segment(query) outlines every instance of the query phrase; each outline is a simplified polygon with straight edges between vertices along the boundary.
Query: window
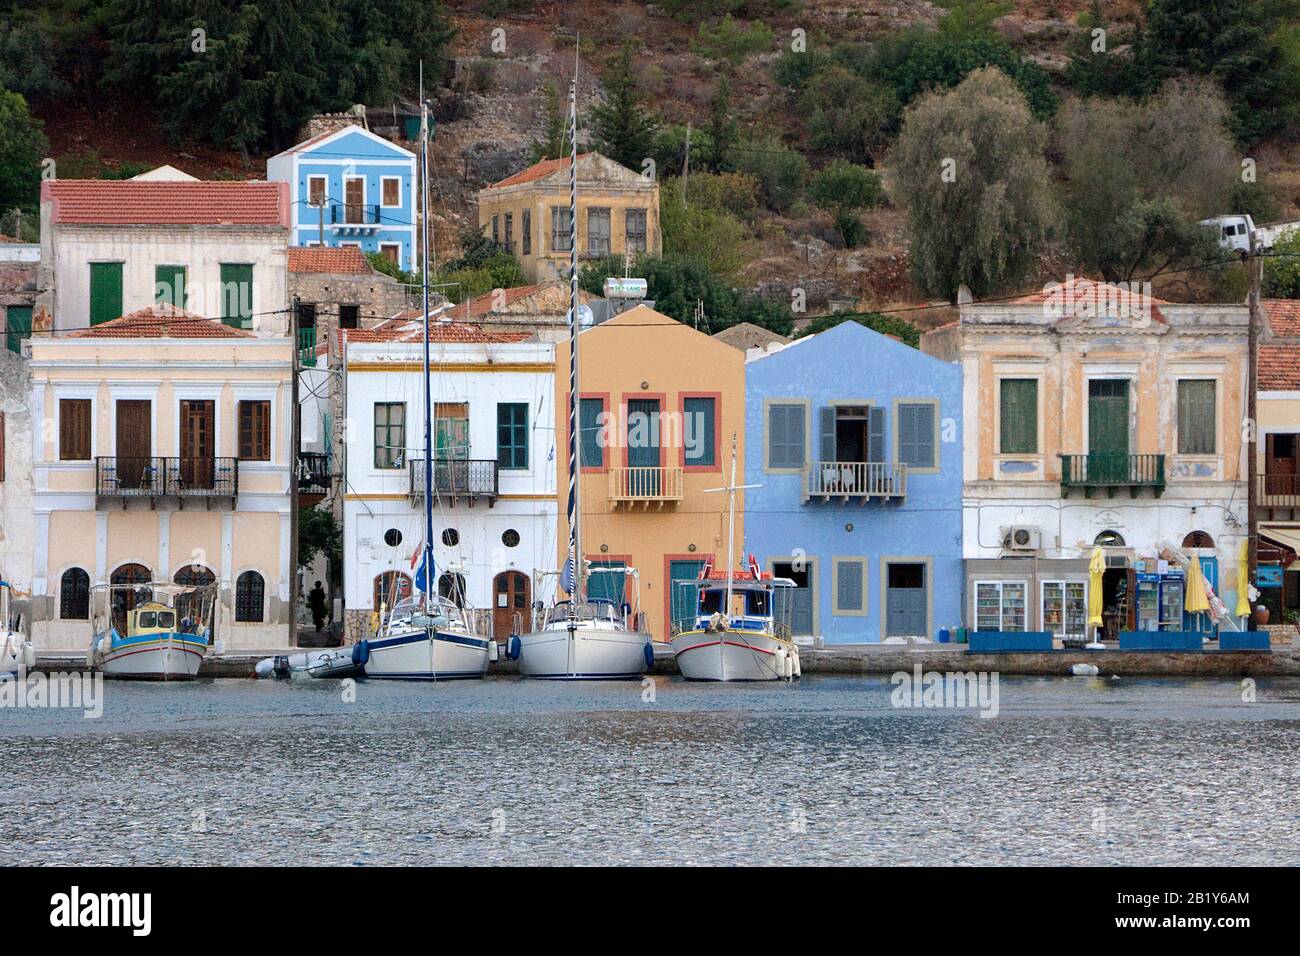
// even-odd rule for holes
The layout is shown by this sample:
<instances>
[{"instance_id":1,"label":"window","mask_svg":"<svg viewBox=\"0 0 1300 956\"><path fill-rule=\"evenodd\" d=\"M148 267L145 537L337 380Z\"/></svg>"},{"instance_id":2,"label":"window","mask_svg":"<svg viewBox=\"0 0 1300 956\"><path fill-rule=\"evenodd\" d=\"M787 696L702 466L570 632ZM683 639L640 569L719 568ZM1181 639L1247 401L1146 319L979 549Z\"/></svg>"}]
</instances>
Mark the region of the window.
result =
<instances>
[{"instance_id":1,"label":"window","mask_svg":"<svg viewBox=\"0 0 1300 956\"><path fill-rule=\"evenodd\" d=\"M271 455L270 401L239 401L239 456L241 460L260 461L270 461Z\"/></svg>"},{"instance_id":2,"label":"window","mask_svg":"<svg viewBox=\"0 0 1300 956\"><path fill-rule=\"evenodd\" d=\"M359 327L359 306L355 304L339 304L339 320L340 328L347 329L355 329Z\"/></svg>"},{"instance_id":3,"label":"window","mask_svg":"<svg viewBox=\"0 0 1300 956\"><path fill-rule=\"evenodd\" d=\"M688 397L683 400L683 433L685 448L684 464L688 467L711 467L716 465L716 400L712 397Z\"/></svg>"},{"instance_id":4,"label":"window","mask_svg":"<svg viewBox=\"0 0 1300 956\"><path fill-rule=\"evenodd\" d=\"M834 563L835 567L835 593L834 614L860 614L865 612L865 561L854 559L836 559Z\"/></svg>"},{"instance_id":5,"label":"window","mask_svg":"<svg viewBox=\"0 0 1300 956\"><path fill-rule=\"evenodd\" d=\"M95 325L120 317L123 313L123 263L119 262L90 263L90 324Z\"/></svg>"},{"instance_id":6,"label":"window","mask_svg":"<svg viewBox=\"0 0 1300 956\"><path fill-rule=\"evenodd\" d=\"M768 467L772 469L802 470L805 462L806 434L805 407L800 404L770 404L768 412Z\"/></svg>"},{"instance_id":7,"label":"window","mask_svg":"<svg viewBox=\"0 0 1300 956\"><path fill-rule=\"evenodd\" d=\"M89 616L89 579L87 571L80 568L70 568L63 573L60 580L59 617L63 620L87 620Z\"/></svg>"},{"instance_id":8,"label":"window","mask_svg":"<svg viewBox=\"0 0 1300 956\"><path fill-rule=\"evenodd\" d=\"M523 470L528 468L528 405L524 403L497 403L497 441L498 465L499 469Z\"/></svg>"},{"instance_id":9,"label":"window","mask_svg":"<svg viewBox=\"0 0 1300 956\"><path fill-rule=\"evenodd\" d=\"M587 228L588 254L606 256L610 254L610 228L611 216L609 208L589 208Z\"/></svg>"},{"instance_id":10,"label":"window","mask_svg":"<svg viewBox=\"0 0 1300 956\"><path fill-rule=\"evenodd\" d=\"M400 266L400 260L401 246L397 243L381 243L379 246L379 252L386 260L394 265Z\"/></svg>"},{"instance_id":11,"label":"window","mask_svg":"<svg viewBox=\"0 0 1300 956\"><path fill-rule=\"evenodd\" d=\"M6 334L7 346L11 352L21 354L23 340L31 337L32 317L33 309L29 306L9 305L6 311Z\"/></svg>"},{"instance_id":12,"label":"window","mask_svg":"<svg viewBox=\"0 0 1300 956\"><path fill-rule=\"evenodd\" d=\"M253 295L253 265L221 263L220 268L221 322L230 326L248 329L252 329Z\"/></svg>"},{"instance_id":13,"label":"window","mask_svg":"<svg viewBox=\"0 0 1300 956\"><path fill-rule=\"evenodd\" d=\"M568 252L572 250L571 239L571 220L569 207L565 206L561 207L551 207L551 252Z\"/></svg>"},{"instance_id":14,"label":"window","mask_svg":"<svg viewBox=\"0 0 1300 956\"><path fill-rule=\"evenodd\" d=\"M91 451L92 403L91 399L60 399L59 406L60 447L59 458L64 461L89 461L92 456Z\"/></svg>"},{"instance_id":15,"label":"window","mask_svg":"<svg viewBox=\"0 0 1300 956\"><path fill-rule=\"evenodd\" d=\"M303 302L297 302L297 319L300 332L307 329L315 329L317 321L317 307L315 303Z\"/></svg>"},{"instance_id":16,"label":"window","mask_svg":"<svg viewBox=\"0 0 1300 956\"><path fill-rule=\"evenodd\" d=\"M463 608L465 604L466 584L464 576L460 574L451 572L445 572L439 577L438 586L439 597L449 600L458 608Z\"/></svg>"},{"instance_id":17,"label":"window","mask_svg":"<svg viewBox=\"0 0 1300 956\"><path fill-rule=\"evenodd\" d=\"M454 547L458 545L460 541L460 536L458 530L454 528L445 528L441 535L441 540L444 545L448 547Z\"/></svg>"},{"instance_id":18,"label":"window","mask_svg":"<svg viewBox=\"0 0 1300 956\"><path fill-rule=\"evenodd\" d=\"M517 547L520 543L521 537L519 532L514 529L507 529L502 535L501 541L506 547L511 548Z\"/></svg>"},{"instance_id":19,"label":"window","mask_svg":"<svg viewBox=\"0 0 1300 956\"><path fill-rule=\"evenodd\" d=\"M499 216L494 214L491 218L491 240L494 245L499 245Z\"/></svg>"},{"instance_id":20,"label":"window","mask_svg":"<svg viewBox=\"0 0 1300 956\"><path fill-rule=\"evenodd\" d=\"M264 619L264 603L265 585L263 575L251 570L240 574L236 582L235 609L235 621L241 623L261 623Z\"/></svg>"},{"instance_id":21,"label":"window","mask_svg":"<svg viewBox=\"0 0 1300 956\"><path fill-rule=\"evenodd\" d=\"M581 397L579 405L579 446L580 466L587 468L605 468L605 443L602 438L605 406L603 398Z\"/></svg>"},{"instance_id":22,"label":"window","mask_svg":"<svg viewBox=\"0 0 1300 956\"><path fill-rule=\"evenodd\" d=\"M513 222L513 213L504 213L504 247L507 252L513 253L514 249Z\"/></svg>"},{"instance_id":23,"label":"window","mask_svg":"<svg viewBox=\"0 0 1300 956\"><path fill-rule=\"evenodd\" d=\"M1037 435L1037 411L1038 383L1036 379L1007 379L1000 380L1000 434L999 453L1004 454L1036 454L1038 450Z\"/></svg>"},{"instance_id":24,"label":"window","mask_svg":"<svg viewBox=\"0 0 1300 956\"><path fill-rule=\"evenodd\" d=\"M1027 584L1023 581L976 581L976 631L1006 631L1023 632L1026 628L1026 596Z\"/></svg>"},{"instance_id":25,"label":"window","mask_svg":"<svg viewBox=\"0 0 1300 956\"><path fill-rule=\"evenodd\" d=\"M400 530L396 528L390 528L385 531L383 539L386 545L390 547L396 547L400 545L403 539L403 536Z\"/></svg>"},{"instance_id":26,"label":"window","mask_svg":"<svg viewBox=\"0 0 1300 956\"><path fill-rule=\"evenodd\" d=\"M1213 455L1216 450L1216 384L1214 380L1178 380L1177 385L1177 445L1179 455Z\"/></svg>"},{"instance_id":27,"label":"window","mask_svg":"<svg viewBox=\"0 0 1300 956\"><path fill-rule=\"evenodd\" d=\"M1042 585L1041 606L1042 629L1058 637L1082 638L1087 636L1087 618L1086 581L1044 581Z\"/></svg>"},{"instance_id":28,"label":"window","mask_svg":"<svg viewBox=\"0 0 1300 956\"><path fill-rule=\"evenodd\" d=\"M1182 548L1214 548L1214 542L1212 536L1205 532L1200 530L1196 530L1186 535L1182 542Z\"/></svg>"},{"instance_id":29,"label":"window","mask_svg":"<svg viewBox=\"0 0 1300 956\"><path fill-rule=\"evenodd\" d=\"M398 571L386 571L377 576L374 580L373 599L373 609L383 608L391 609L400 601L410 597L412 592L412 582L410 576Z\"/></svg>"},{"instance_id":30,"label":"window","mask_svg":"<svg viewBox=\"0 0 1300 956\"><path fill-rule=\"evenodd\" d=\"M1094 542L1094 546L1107 547L1125 547L1125 541L1121 534L1113 530L1104 530L1095 537Z\"/></svg>"},{"instance_id":31,"label":"window","mask_svg":"<svg viewBox=\"0 0 1300 956\"><path fill-rule=\"evenodd\" d=\"M155 270L155 291L154 302L160 304L168 304L182 309L186 307L186 267L179 265L156 265Z\"/></svg>"},{"instance_id":32,"label":"window","mask_svg":"<svg viewBox=\"0 0 1300 956\"><path fill-rule=\"evenodd\" d=\"M625 218L626 241L626 252L631 253L638 253L647 251L647 213L645 209L627 209Z\"/></svg>"},{"instance_id":33,"label":"window","mask_svg":"<svg viewBox=\"0 0 1300 956\"><path fill-rule=\"evenodd\" d=\"M323 207L326 201L327 193L327 178L324 176L310 176L308 179L308 200L310 205L319 207Z\"/></svg>"},{"instance_id":34,"label":"window","mask_svg":"<svg viewBox=\"0 0 1300 956\"><path fill-rule=\"evenodd\" d=\"M532 237L531 228L531 210L526 209L522 212L521 227L522 252L525 256L531 254Z\"/></svg>"},{"instance_id":35,"label":"window","mask_svg":"<svg viewBox=\"0 0 1300 956\"><path fill-rule=\"evenodd\" d=\"M467 460L469 456L470 444L468 404L464 403L437 402L434 406L434 449L436 460Z\"/></svg>"},{"instance_id":36,"label":"window","mask_svg":"<svg viewBox=\"0 0 1300 956\"><path fill-rule=\"evenodd\" d=\"M931 469L937 467L936 454L936 407L933 403L900 403L897 407L898 460L912 468Z\"/></svg>"},{"instance_id":37,"label":"window","mask_svg":"<svg viewBox=\"0 0 1300 956\"><path fill-rule=\"evenodd\" d=\"M381 202L384 207L397 207L401 205L401 180L397 177L381 177Z\"/></svg>"},{"instance_id":38,"label":"window","mask_svg":"<svg viewBox=\"0 0 1300 956\"><path fill-rule=\"evenodd\" d=\"M405 435L405 403L374 403L374 467L380 469L401 469L404 465Z\"/></svg>"}]
</instances>

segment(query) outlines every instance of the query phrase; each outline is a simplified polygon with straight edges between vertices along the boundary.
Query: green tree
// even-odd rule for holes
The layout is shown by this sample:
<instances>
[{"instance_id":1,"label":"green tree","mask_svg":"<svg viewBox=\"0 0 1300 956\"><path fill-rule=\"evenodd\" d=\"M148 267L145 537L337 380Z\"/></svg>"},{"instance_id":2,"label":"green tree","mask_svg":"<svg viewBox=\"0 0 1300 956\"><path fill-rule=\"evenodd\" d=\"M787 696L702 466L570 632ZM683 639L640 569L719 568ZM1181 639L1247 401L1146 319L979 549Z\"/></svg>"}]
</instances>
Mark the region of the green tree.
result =
<instances>
[{"instance_id":1,"label":"green tree","mask_svg":"<svg viewBox=\"0 0 1300 956\"><path fill-rule=\"evenodd\" d=\"M859 215L860 210L874 206L882 200L882 186L879 176L864 167L837 160L815 174L809 186L809 196L818 206L833 213L836 225L846 247L854 247L862 242L863 228Z\"/></svg>"},{"instance_id":2,"label":"green tree","mask_svg":"<svg viewBox=\"0 0 1300 956\"><path fill-rule=\"evenodd\" d=\"M559 159L565 155L565 148L567 121L563 104L557 86L549 80L544 83L542 88L545 114L544 130L542 138L533 140L530 150L530 156L533 163L548 159Z\"/></svg>"},{"instance_id":3,"label":"green tree","mask_svg":"<svg viewBox=\"0 0 1300 956\"><path fill-rule=\"evenodd\" d=\"M738 139L738 129L730 102L731 90L730 79L724 74L719 77L710 105L710 118L707 130L707 146L704 151L705 161L709 169L715 172L726 172L732 168L732 154Z\"/></svg>"},{"instance_id":4,"label":"green tree","mask_svg":"<svg viewBox=\"0 0 1300 956\"><path fill-rule=\"evenodd\" d=\"M700 177L691 177L691 193L689 205L683 203L681 178L665 180L661 185L660 218L665 256L702 262L713 275L726 279L734 279L754 256L754 245L743 223L728 210L709 201L708 194L696 189Z\"/></svg>"},{"instance_id":5,"label":"green tree","mask_svg":"<svg viewBox=\"0 0 1300 956\"><path fill-rule=\"evenodd\" d=\"M841 66L833 65L812 76L799 99L799 111L808 129L810 146L816 151L839 155L853 162L869 162L872 150L883 145L897 124L902 109L892 88L868 81Z\"/></svg>"},{"instance_id":6,"label":"green tree","mask_svg":"<svg viewBox=\"0 0 1300 956\"><path fill-rule=\"evenodd\" d=\"M38 204L41 160L49 153L41 122L31 115L25 98L20 94L0 88L0 211L8 212L15 206L32 212Z\"/></svg>"},{"instance_id":7,"label":"green tree","mask_svg":"<svg viewBox=\"0 0 1300 956\"><path fill-rule=\"evenodd\" d=\"M713 24L701 23L696 39L692 43L692 49L698 55L724 68L734 70L750 56L772 50L775 34L761 21L755 21L747 25L734 19L729 12L720 20Z\"/></svg>"},{"instance_id":8,"label":"green tree","mask_svg":"<svg viewBox=\"0 0 1300 956\"><path fill-rule=\"evenodd\" d=\"M1121 38L1103 12L1100 0L1092 0L1092 6L1078 16L1080 29L1067 43L1069 59L1065 75L1067 83L1082 95L1129 96L1138 95L1147 89L1147 81L1139 69L1132 51L1143 47L1144 41L1140 23L1127 51L1120 51Z\"/></svg>"},{"instance_id":9,"label":"green tree","mask_svg":"<svg viewBox=\"0 0 1300 956\"><path fill-rule=\"evenodd\" d=\"M336 564L342 560L342 534L332 512L326 509L304 508L299 510L298 543L299 548L298 559L300 567L310 567L318 554L323 554L331 565Z\"/></svg>"},{"instance_id":10,"label":"green tree","mask_svg":"<svg viewBox=\"0 0 1300 956\"><path fill-rule=\"evenodd\" d=\"M611 61L603 78L607 94L607 101L594 107L591 113L591 124L598 151L628 168L639 171L645 159L652 156L657 123L641 106L633 70L632 43L630 39L624 41L620 51Z\"/></svg>"},{"instance_id":11,"label":"green tree","mask_svg":"<svg viewBox=\"0 0 1300 956\"><path fill-rule=\"evenodd\" d=\"M753 176L758 182L766 205L774 211L783 212L801 195L808 177L808 164L803 155L785 146L775 133L754 135L737 147L733 164L737 171Z\"/></svg>"},{"instance_id":12,"label":"green tree","mask_svg":"<svg viewBox=\"0 0 1300 956\"><path fill-rule=\"evenodd\" d=\"M1275 241L1272 251L1273 255L1264 260L1263 295L1270 298L1300 299L1300 229L1294 229L1285 233Z\"/></svg>"},{"instance_id":13,"label":"green tree","mask_svg":"<svg viewBox=\"0 0 1300 956\"><path fill-rule=\"evenodd\" d=\"M927 293L952 297L963 283L978 295L998 291L1030 274L1050 232L1054 217L1049 174L1043 155L1045 131L1031 114L1024 95L1002 71L987 67L974 72L948 93L929 93L908 109L892 160L900 189L892 193L907 200L910 270L918 286Z\"/></svg>"},{"instance_id":14,"label":"green tree","mask_svg":"<svg viewBox=\"0 0 1300 956\"><path fill-rule=\"evenodd\" d=\"M816 317L795 334L797 339L825 331L847 321L853 321L882 334L892 335L913 348L919 348L921 331L909 321L898 316L871 312L867 313L846 313L842 312Z\"/></svg>"}]
</instances>

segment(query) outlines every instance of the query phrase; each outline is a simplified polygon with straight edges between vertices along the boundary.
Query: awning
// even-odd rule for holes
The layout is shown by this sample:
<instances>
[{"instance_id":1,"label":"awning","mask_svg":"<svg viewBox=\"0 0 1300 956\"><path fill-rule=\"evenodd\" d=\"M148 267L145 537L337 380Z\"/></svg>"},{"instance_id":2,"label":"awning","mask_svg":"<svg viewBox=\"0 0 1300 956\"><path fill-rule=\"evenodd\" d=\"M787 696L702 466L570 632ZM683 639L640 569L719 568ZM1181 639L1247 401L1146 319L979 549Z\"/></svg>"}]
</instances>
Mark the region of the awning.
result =
<instances>
[{"instance_id":1,"label":"awning","mask_svg":"<svg viewBox=\"0 0 1300 956\"><path fill-rule=\"evenodd\" d=\"M1300 555L1300 527L1262 524L1258 527L1260 535L1274 544L1291 551L1293 555Z\"/></svg>"}]
</instances>

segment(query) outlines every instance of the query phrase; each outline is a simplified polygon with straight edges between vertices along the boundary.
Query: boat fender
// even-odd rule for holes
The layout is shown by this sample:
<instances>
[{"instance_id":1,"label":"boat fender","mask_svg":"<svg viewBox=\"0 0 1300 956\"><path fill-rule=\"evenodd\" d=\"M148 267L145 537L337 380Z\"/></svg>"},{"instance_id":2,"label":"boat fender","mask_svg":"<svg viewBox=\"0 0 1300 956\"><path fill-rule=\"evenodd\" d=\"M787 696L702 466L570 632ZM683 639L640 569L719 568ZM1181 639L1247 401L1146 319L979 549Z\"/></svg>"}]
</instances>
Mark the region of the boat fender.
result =
<instances>
[{"instance_id":1,"label":"boat fender","mask_svg":"<svg viewBox=\"0 0 1300 956\"><path fill-rule=\"evenodd\" d=\"M1099 673L1099 669L1096 665L1085 663L1076 663L1071 665L1070 671L1073 676L1097 676Z\"/></svg>"},{"instance_id":2,"label":"boat fender","mask_svg":"<svg viewBox=\"0 0 1300 956\"><path fill-rule=\"evenodd\" d=\"M778 646L774 653L774 663L777 676L783 678L787 676L787 653L784 647Z\"/></svg>"},{"instance_id":3,"label":"boat fender","mask_svg":"<svg viewBox=\"0 0 1300 956\"><path fill-rule=\"evenodd\" d=\"M351 658L354 665L363 666L369 662L370 652L368 641L364 639L353 645Z\"/></svg>"},{"instance_id":4,"label":"boat fender","mask_svg":"<svg viewBox=\"0 0 1300 956\"><path fill-rule=\"evenodd\" d=\"M489 653L488 658L490 663L498 662L500 657L500 643L494 639L489 641L489 645L488 647Z\"/></svg>"},{"instance_id":5,"label":"boat fender","mask_svg":"<svg viewBox=\"0 0 1300 956\"><path fill-rule=\"evenodd\" d=\"M29 670L35 666L36 660L36 655L32 643L24 643L22 651L22 660L25 668Z\"/></svg>"},{"instance_id":6,"label":"boat fender","mask_svg":"<svg viewBox=\"0 0 1300 956\"><path fill-rule=\"evenodd\" d=\"M112 646L112 642L110 637L106 635L99 639L97 646L97 653L101 656L107 655L110 651Z\"/></svg>"},{"instance_id":7,"label":"boat fender","mask_svg":"<svg viewBox=\"0 0 1300 956\"><path fill-rule=\"evenodd\" d=\"M507 643L507 647L506 656L508 660L519 660L521 655L521 641L518 635L511 634Z\"/></svg>"},{"instance_id":8,"label":"boat fender","mask_svg":"<svg viewBox=\"0 0 1300 956\"><path fill-rule=\"evenodd\" d=\"M801 670L800 657L797 649L792 652L793 666L793 677L801 677Z\"/></svg>"},{"instance_id":9,"label":"boat fender","mask_svg":"<svg viewBox=\"0 0 1300 956\"><path fill-rule=\"evenodd\" d=\"M269 678L274 676L274 659L270 658L266 658L258 661L255 666L254 675L259 678Z\"/></svg>"},{"instance_id":10,"label":"boat fender","mask_svg":"<svg viewBox=\"0 0 1300 956\"><path fill-rule=\"evenodd\" d=\"M647 668L653 668L655 659L655 654L652 642L647 641L644 647L644 657Z\"/></svg>"}]
</instances>

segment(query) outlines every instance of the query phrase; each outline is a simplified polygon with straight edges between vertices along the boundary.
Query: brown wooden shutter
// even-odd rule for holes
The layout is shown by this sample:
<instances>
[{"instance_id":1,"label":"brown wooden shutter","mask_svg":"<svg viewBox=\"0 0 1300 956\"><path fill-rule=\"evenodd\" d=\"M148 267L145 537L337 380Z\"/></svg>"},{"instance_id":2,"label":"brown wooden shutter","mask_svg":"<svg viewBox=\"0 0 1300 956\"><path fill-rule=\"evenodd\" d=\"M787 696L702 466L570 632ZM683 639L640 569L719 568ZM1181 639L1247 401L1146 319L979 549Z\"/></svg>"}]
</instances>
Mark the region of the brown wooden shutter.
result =
<instances>
[{"instance_id":1,"label":"brown wooden shutter","mask_svg":"<svg viewBox=\"0 0 1300 956\"><path fill-rule=\"evenodd\" d=\"M247 460L270 461L270 401L242 401L239 405L239 454L241 459Z\"/></svg>"},{"instance_id":2,"label":"brown wooden shutter","mask_svg":"<svg viewBox=\"0 0 1300 956\"><path fill-rule=\"evenodd\" d=\"M91 399L61 399L60 404L60 460L84 461L91 459Z\"/></svg>"}]
</instances>

